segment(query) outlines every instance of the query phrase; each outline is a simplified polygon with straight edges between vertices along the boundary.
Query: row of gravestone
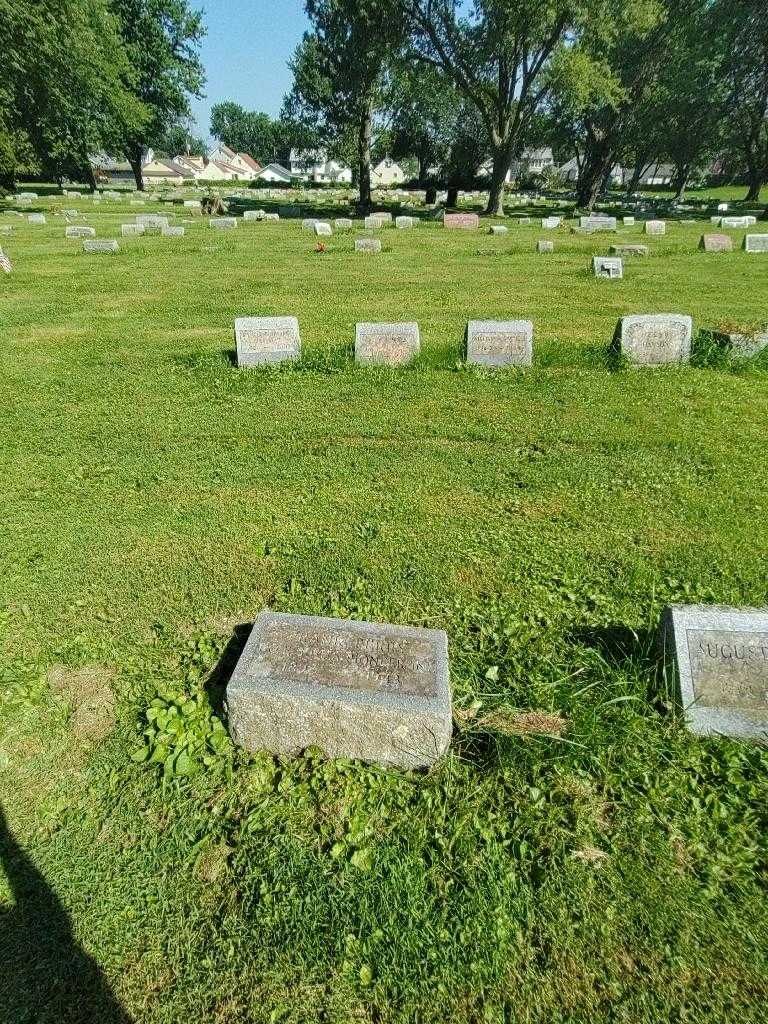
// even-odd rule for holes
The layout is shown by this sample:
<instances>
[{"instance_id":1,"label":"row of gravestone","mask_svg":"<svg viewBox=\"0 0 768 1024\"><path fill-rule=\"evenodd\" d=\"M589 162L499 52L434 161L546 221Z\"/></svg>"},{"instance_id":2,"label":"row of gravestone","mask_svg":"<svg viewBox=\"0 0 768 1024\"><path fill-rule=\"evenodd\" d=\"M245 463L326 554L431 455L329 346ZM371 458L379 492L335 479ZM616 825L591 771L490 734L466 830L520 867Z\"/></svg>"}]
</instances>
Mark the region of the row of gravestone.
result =
<instances>
[{"instance_id":1,"label":"row of gravestone","mask_svg":"<svg viewBox=\"0 0 768 1024\"><path fill-rule=\"evenodd\" d=\"M257 618L227 686L226 701L229 725L234 741L248 750L293 756L310 747L320 748L329 757L352 758L410 769L431 766L449 747L452 735L452 711L447 634L442 630L263 611ZM768 611L701 606L673 606L664 613L661 630L662 652L669 689L677 692L689 728L697 735L724 735L744 739L765 739L768 734Z\"/></svg>"},{"instance_id":2,"label":"row of gravestone","mask_svg":"<svg viewBox=\"0 0 768 1024\"><path fill-rule=\"evenodd\" d=\"M691 353L693 323L691 317L675 314L625 316L619 321L613 346L630 365L652 367L689 362ZM530 321L473 321L468 322L466 330L466 361L470 364L489 367L528 366L532 365L534 324ZM298 318L287 317L243 317L235 320L235 336L238 366L251 367L299 359L302 354ZM365 322L356 324L355 359L358 364L396 366L406 364L415 358L420 350L420 330L416 322L376 323ZM768 334L743 335L712 332L712 339L742 358L754 356L768 346Z\"/></svg>"}]
</instances>

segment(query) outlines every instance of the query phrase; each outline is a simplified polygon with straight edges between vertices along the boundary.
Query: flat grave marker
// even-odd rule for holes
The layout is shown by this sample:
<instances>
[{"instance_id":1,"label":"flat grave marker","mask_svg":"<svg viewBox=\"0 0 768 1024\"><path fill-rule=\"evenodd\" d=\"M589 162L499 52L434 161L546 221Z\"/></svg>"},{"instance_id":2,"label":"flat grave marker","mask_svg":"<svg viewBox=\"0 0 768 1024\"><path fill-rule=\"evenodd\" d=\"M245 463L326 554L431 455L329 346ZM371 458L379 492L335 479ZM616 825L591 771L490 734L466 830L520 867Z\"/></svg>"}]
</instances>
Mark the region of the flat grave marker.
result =
<instances>
[{"instance_id":1,"label":"flat grave marker","mask_svg":"<svg viewBox=\"0 0 768 1024\"><path fill-rule=\"evenodd\" d=\"M119 244L117 240L99 240L93 239L83 241L83 252L90 254L109 254L119 252Z\"/></svg>"},{"instance_id":2,"label":"flat grave marker","mask_svg":"<svg viewBox=\"0 0 768 1024\"><path fill-rule=\"evenodd\" d=\"M146 226L143 224L121 224L121 235L124 237L128 237L143 236L146 232Z\"/></svg>"},{"instance_id":3,"label":"flat grave marker","mask_svg":"<svg viewBox=\"0 0 768 1024\"><path fill-rule=\"evenodd\" d=\"M735 249L732 237L727 235L711 233L703 235L700 244L700 248L707 253L712 253L731 252Z\"/></svg>"},{"instance_id":4,"label":"flat grave marker","mask_svg":"<svg viewBox=\"0 0 768 1024\"><path fill-rule=\"evenodd\" d=\"M42 225L46 225L46 218L44 214L40 213L30 213L27 219L30 224Z\"/></svg>"},{"instance_id":5,"label":"flat grave marker","mask_svg":"<svg viewBox=\"0 0 768 1024\"><path fill-rule=\"evenodd\" d=\"M527 320L505 321L475 321L468 322L466 333L466 363L490 367L519 366L530 366L532 362L533 346L533 323Z\"/></svg>"},{"instance_id":6,"label":"flat grave marker","mask_svg":"<svg viewBox=\"0 0 768 1024\"><path fill-rule=\"evenodd\" d=\"M768 234L753 234L745 236L744 248L747 253L768 253Z\"/></svg>"},{"instance_id":7,"label":"flat grave marker","mask_svg":"<svg viewBox=\"0 0 768 1024\"><path fill-rule=\"evenodd\" d=\"M93 238L96 236L96 232L95 228L87 226L68 226L65 230L65 238Z\"/></svg>"},{"instance_id":8,"label":"flat grave marker","mask_svg":"<svg viewBox=\"0 0 768 1024\"><path fill-rule=\"evenodd\" d=\"M299 359L301 352L301 347L298 320L294 317L243 317L235 320L235 334L238 366L249 367Z\"/></svg>"},{"instance_id":9,"label":"flat grave marker","mask_svg":"<svg viewBox=\"0 0 768 1024\"><path fill-rule=\"evenodd\" d=\"M690 360L691 343L693 326L691 317L678 314L653 314L651 315L635 315L623 317L619 322L615 341L621 353L631 365L652 368L672 364L686 363Z\"/></svg>"},{"instance_id":10,"label":"flat grave marker","mask_svg":"<svg viewBox=\"0 0 768 1024\"><path fill-rule=\"evenodd\" d=\"M161 235L164 237L184 237L185 233L185 228L182 226L169 226L161 228Z\"/></svg>"},{"instance_id":11,"label":"flat grave marker","mask_svg":"<svg viewBox=\"0 0 768 1024\"><path fill-rule=\"evenodd\" d=\"M258 617L227 686L226 699L229 724L234 741L249 750L292 756L309 747L318 747L330 758L351 758L410 769L431 766L449 748L452 726L446 633L437 630L264 611Z\"/></svg>"},{"instance_id":12,"label":"flat grave marker","mask_svg":"<svg viewBox=\"0 0 768 1024\"><path fill-rule=\"evenodd\" d=\"M606 231L615 232L617 229L617 218L608 216L594 216L584 216L580 217L579 225L582 230L590 232L601 231Z\"/></svg>"},{"instance_id":13,"label":"flat grave marker","mask_svg":"<svg viewBox=\"0 0 768 1024\"><path fill-rule=\"evenodd\" d=\"M610 246L610 254L617 257L646 257L649 253L649 247L645 245L619 244Z\"/></svg>"},{"instance_id":14,"label":"flat grave marker","mask_svg":"<svg viewBox=\"0 0 768 1024\"><path fill-rule=\"evenodd\" d=\"M479 228L479 215L476 213L446 213L443 219L444 227L448 229L455 229L471 230Z\"/></svg>"},{"instance_id":15,"label":"flat grave marker","mask_svg":"<svg viewBox=\"0 0 768 1024\"><path fill-rule=\"evenodd\" d=\"M505 225L492 225L489 229L489 234L499 236L507 235L509 228Z\"/></svg>"},{"instance_id":16,"label":"flat grave marker","mask_svg":"<svg viewBox=\"0 0 768 1024\"><path fill-rule=\"evenodd\" d=\"M355 252L378 253L382 252L382 242L378 239L355 239Z\"/></svg>"},{"instance_id":17,"label":"flat grave marker","mask_svg":"<svg viewBox=\"0 0 768 1024\"><path fill-rule=\"evenodd\" d=\"M220 217L218 218L209 218L209 227L216 230L231 230L237 228L237 220L233 217Z\"/></svg>"},{"instance_id":18,"label":"flat grave marker","mask_svg":"<svg viewBox=\"0 0 768 1024\"><path fill-rule=\"evenodd\" d=\"M365 322L356 324L355 353L355 362L364 365L379 365L398 366L409 362L420 352L420 336L418 324L414 322L376 323Z\"/></svg>"}]
</instances>

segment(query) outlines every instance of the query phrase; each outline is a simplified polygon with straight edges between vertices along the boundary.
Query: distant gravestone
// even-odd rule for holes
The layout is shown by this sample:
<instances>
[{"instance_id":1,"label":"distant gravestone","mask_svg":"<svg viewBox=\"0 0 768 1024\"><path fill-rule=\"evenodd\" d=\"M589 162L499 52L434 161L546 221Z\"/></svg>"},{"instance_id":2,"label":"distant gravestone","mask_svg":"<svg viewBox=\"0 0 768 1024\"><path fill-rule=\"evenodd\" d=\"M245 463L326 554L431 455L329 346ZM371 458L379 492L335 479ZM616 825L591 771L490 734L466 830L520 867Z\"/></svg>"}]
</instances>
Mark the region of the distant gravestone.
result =
<instances>
[{"instance_id":1,"label":"distant gravestone","mask_svg":"<svg viewBox=\"0 0 768 1024\"><path fill-rule=\"evenodd\" d=\"M109 254L119 252L119 243L115 240L85 240L83 243L83 252L90 254Z\"/></svg>"},{"instance_id":2,"label":"distant gravestone","mask_svg":"<svg viewBox=\"0 0 768 1024\"><path fill-rule=\"evenodd\" d=\"M530 226L532 223L532 219L529 217L521 217L517 219L517 224L521 226Z\"/></svg>"},{"instance_id":3,"label":"distant gravestone","mask_svg":"<svg viewBox=\"0 0 768 1024\"><path fill-rule=\"evenodd\" d=\"M161 235L165 237L184 237L185 233L185 228L182 226L169 226L161 228Z\"/></svg>"},{"instance_id":4,"label":"distant gravestone","mask_svg":"<svg viewBox=\"0 0 768 1024\"><path fill-rule=\"evenodd\" d=\"M39 194L35 192L26 192L18 193L16 197L18 199L31 201L39 198Z\"/></svg>"},{"instance_id":5,"label":"distant gravestone","mask_svg":"<svg viewBox=\"0 0 768 1024\"><path fill-rule=\"evenodd\" d=\"M537 253L544 254L553 253L555 249L554 242L547 240L539 240L537 244Z\"/></svg>"},{"instance_id":6,"label":"distant gravestone","mask_svg":"<svg viewBox=\"0 0 768 1024\"><path fill-rule=\"evenodd\" d=\"M765 741L768 736L768 609L743 609L714 606L678 605L667 608L662 625L663 648L668 671L674 680L684 712L687 726L696 736L723 735L735 738Z\"/></svg>"},{"instance_id":7,"label":"distant gravestone","mask_svg":"<svg viewBox=\"0 0 768 1024\"><path fill-rule=\"evenodd\" d=\"M649 248L645 245L641 245L619 244L610 246L610 251L613 256L622 257L646 257L649 253Z\"/></svg>"},{"instance_id":8,"label":"distant gravestone","mask_svg":"<svg viewBox=\"0 0 768 1024\"><path fill-rule=\"evenodd\" d=\"M237 228L237 220L233 217L222 217L220 218L209 218L209 227L216 230L231 230Z\"/></svg>"},{"instance_id":9,"label":"distant gravestone","mask_svg":"<svg viewBox=\"0 0 768 1024\"><path fill-rule=\"evenodd\" d=\"M747 253L768 253L768 234L753 235L746 235L744 244L744 248Z\"/></svg>"},{"instance_id":10,"label":"distant gravestone","mask_svg":"<svg viewBox=\"0 0 768 1024\"><path fill-rule=\"evenodd\" d=\"M593 272L595 277L614 280L619 280L623 279L623 262L621 258L615 257L604 257L596 256L593 260Z\"/></svg>"},{"instance_id":11,"label":"distant gravestone","mask_svg":"<svg viewBox=\"0 0 768 1024\"><path fill-rule=\"evenodd\" d=\"M633 227L636 225L636 221L635 217L631 216L623 217L623 225L626 227Z\"/></svg>"},{"instance_id":12,"label":"distant gravestone","mask_svg":"<svg viewBox=\"0 0 768 1024\"><path fill-rule=\"evenodd\" d=\"M382 249L382 242L378 239L355 239L355 252L380 253Z\"/></svg>"},{"instance_id":13,"label":"distant gravestone","mask_svg":"<svg viewBox=\"0 0 768 1024\"><path fill-rule=\"evenodd\" d=\"M489 367L518 366L529 366L532 362L533 338L533 322L520 320L518 321L469 321L466 333L466 355L467 363Z\"/></svg>"},{"instance_id":14,"label":"distant gravestone","mask_svg":"<svg viewBox=\"0 0 768 1024\"><path fill-rule=\"evenodd\" d=\"M750 219L746 217L723 217L720 222L720 227L724 229L744 229L751 226Z\"/></svg>"},{"instance_id":15,"label":"distant gravestone","mask_svg":"<svg viewBox=\"0 0 768 1024\"><path fill-rule=\"evenodd\" d=\"M446 634L442 631L366 622L303 616L263 611L259 616L227 686L226 700L229 725L235 742L248 750L291 756L309 747L319 747L329 758L350 758L409 769L429 767L450 745L452 726Z\"/></svg>"},{"instance_id":16,"label":"distant gravestone","mask_svg":"<svg viewBox=\"0 0 768 1024\"><path fill-rule=\"evenodd\" d=\"M414 228L417 223L416 219L410 216L399 216L395 218L395 227L401 230Z\"/></svg>"},{"instance_id":17,"label":"distant gravestone","mask_svg":"<svg viewBox=\"0 0 768 1024\"><path fill-rule=\"evenodd\" d=\"M188 209L201 209L201 200L187 200L189 199L183 201L183 206Z\"/></svg>"},{"instance_id":18,"label":"distant gravestone","mask_svg":"<svg viewBox=\"0 0 768 1024\"><path fill-rule=\"evenodd\" d=\"M364 218L364 226L366 230L378 230L382 228L386 222L383 219L376 215L371 215Z\"/></svg>"},{"instance_id":19,"label":"distant gravestone","mask_svg":"<svg viewBox=\"0 0 768 1024\"><path fill-rule=\"evenodd\" d=\"M156 228L160 229L169 225L169 218L165 216L150 214L140 214L135 217L135 225L140 225L145 227Z\"/></svg>"},{"instance_id":20,"label":"distant gravestone","mask_svg":"<svg viewBox=\"0 0 768 1024\"><path fill-rule=\"evenodd\" d=\"M31 224L42 225L46 225L46 218L44 214L40 213L30 213L28 216L28 222Z\"/></svg>"},{"instance_id":21,"label":"distant gravestone","mask_svg":"<svg viewBox=\"0 0 768 1024\"><path fill-rule=\"evenodd\" d=\"M718 211L721 212L727 212L729 208L729 204L727 203L720 203L718 206Z\"/></svg>"},{"instance_id":22,"label":"distant gravestone","mask_svg":"<svg viewBox=\"0 0 768 1024\"><path fill-rule=\"evenodd\" d=\"M489 229L489 234L493 235L502 236L508 234L508 227L504 225L492 225Z\"/></svg>"},{"instance_id":23,"label":"distant gravestone","mask_svg":"<svg viewBox=\"0 0 768 1024\"><path fill-rule=\"evenodd\" d=\"M299 359L301 352L301 347L298 320L294 317L245 317L235 320L235 334L238 366L247 367Z\"/></svg>"},{"instance_id":24,"label":"distant gravestone","mask_svg":"<svg viewBox=\"0 0 768 1024\"><path fill-rule=\"evenodd\" d=\"M730 236L721 234L706 234L701 237L700 248L704 251L710 253L731 252L734 248L733 240Z\"/></svg>"},{"instance_id":25,"label":"distant gravestone","mask_svg":"<svg viewBox=\"0 0 768 1024\"><path fill-rule=\"evenodd\" d=\"M333 235L333 231L330 223L318 221L314 226L315 236L329 237Z\"/></svg>"},{"instance_id":26,"label":"distant gravestone","mask_svg":"<svg viewBox=\"0 0 768 1024\"><path fill-rule=\"evenodd\" d=\"M580 226L582 230L591 232L600 231L610 231L612 232L617 230L617 220L615 217L601 216L596 216L584 216L580 218Z\"/></svg>"},{"instance_id":27,"label":"distant gravestone","mask_svg":"<svg viewBox=\"0 0 768 1024\"><path fill-rule=\"evenodd\" d=\"M479 228L479 215L475 213L446 213L443 219L444 227L450 229L463 229L468 230Z\"/></svg>"},{"instance_id":28,"label":"distant gravestone","mask_svg":"<svg viewBox=\"0 0 768 1024\"><path fill-rule=\"evenodd\" d=\"M264 211L260 210L247 210L243 212L243 220L247 222L260 221L264 218Z\"/></svg>"},{"instance_id":29,"label":"distant gravestone","mask_svg":"<svg viewBox=\"0 0 768 1024\"><path fill-rule=\"evenodd\" d=\"M65 238L92 238L96 236L96 232L95 228L87 226L68 226L65 230Z\"/></svg>"},{"instance_id":30,"label":"distant gravestone","mask_svg":"<svg viewBox=\"0 0 768 1024\"><path fill-rule=\"evenodd\" d=\"M355 361L362 365L380 364L394 366L409 362L420 352L420 337L418 324L414 322L400 322L398 323L358 323L356 327L355 350Z\"/></svg>"},{"instance_id":31,"label":"distant gravestone","mask_svg":"<svg viewBox=\"0 0 768 1024\"><path fill-rule=\"evenodd\" d=\"M620 320L615 341L621 353L631 365L653 367L674 364L687 363L690 357L692 334L692 319L688 316L672 314L626 316Z\"/></svg>"},{"instance_id":32,"label":"distant gravestone","mask_svg":"<svg viewBox=\"0 0 768 1024\"><path fill-rule=\"evenodd\" d=\"M143 224L121 224L121 235L124 237L131 237L144 235L146 232L146 226Z\"/></svg>"},{"instance_id":33,"label":"distant gravestone","mask_svg":"<svg viewBox=\"0 0 768 1024\"><path fill-rule=\"evenodd\" d=\"M740 333L714 332L713 336L716 341L739 358L751 358L768 348L768 332L758 332L751 335Z\"/></svg>"},{"instance_id":34,"label":"distant gravestone","mask_svg":"<svg viewBox=\"0 0 768 1024\"><path fill-rule=\"evenodd\" d=\"M662 221L652 220L645 223L645 233L648 235L660 236L666 234L666 222Z\"/></svg>"},{"instance_id":35,"label":"distant gravestone","mask_svg":"<svg viewBox=\"0 0 768 1024\"><path fill-rule=\"evenodd\" d=\"M266 213L262 219L266 222L279 222L281 216L277 213Z\"/></svg>"},{"instance_id":36,"label":"distant gravestone","mask_svg":"<svg viewBox=\"0 0 768 1024\"><path fill-rule=\"evenodd\" d=\"M79 211L76 209L66 209L62 211L65 217L67 217L71 219L75 219L79 217Z\"/></svg>"},{"instance_id":37,"label":"distant gravestone","mask_svg":"<svg viewBox=\"0 0 768 1024\"><path fill-rule=\"evenodd\" d=\"M315 225L317 222L317 218L307 218L302 221L302 230L314 230Z\"/></svg>"},{"instance_id":38,"label":"distant gravestone","mask_svg":"<svg viewBox=\"0 0 768 1024\"><path fill-rule=\"evenodd\" d=\"M353 220L350 218L336 218L334 222L335 228L340 231L347 231L353 229Z\"/></svg>"},{"instance_id":39,"label":"distant gravestone","mask_svg":"<svg viewBox=\"0 0 768 1024\"><path fill-rule=\"evenodd\" d=\"M556 229L560 227L562 221L560 217L548 217L542 219L542 228L549 230Z\"/></svg>"}]
</instances>

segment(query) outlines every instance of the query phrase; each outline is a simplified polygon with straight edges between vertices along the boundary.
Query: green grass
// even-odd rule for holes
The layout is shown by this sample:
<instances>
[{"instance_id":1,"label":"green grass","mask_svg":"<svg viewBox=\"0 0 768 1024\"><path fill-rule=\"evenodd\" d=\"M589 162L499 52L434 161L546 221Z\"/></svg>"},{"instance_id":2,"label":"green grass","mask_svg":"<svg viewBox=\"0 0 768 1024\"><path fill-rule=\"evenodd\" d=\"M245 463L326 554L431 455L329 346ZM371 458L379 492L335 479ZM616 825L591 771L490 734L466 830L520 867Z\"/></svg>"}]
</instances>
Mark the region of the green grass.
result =
<instances>
[{"instance_id":1,"label":"green grass","mask_svg":"<svg viewBox=\"0 0 768 1024\"><path fill-rule=\"evenodd\" d=\"M696 249L703 227L672 224L645 260L627 261L623 283L594 281L587 265L616 239L513 225L505 238L423 224L412 232L384 230L382 256L354 255L352 235L335 235L322 256L299 222L240 224L234 233L214 233L198 220L184 239L124 238L118 256L86 257L51 210L87 202L44 200L45 228L2 216L15 232L0 241L15 270L0 279L2 410L0 797L13 839L0 840L0 1022L70 1022L135 1021L321 1024L762 1022L768 993L767 752L757 747L689 736L659 678L654 638L661 610L669 601L768 604L767 359L736 364L698 349L697 366L654 372L616 370L605 356L619 315L642 312L689 312L699 328L765 322L768 262L742 253L707 256ZM452 751L433 772L410 774L308 756L285 762L242 755L210 732L236 630L264 607L446 628L457 722ZM468 318L513 318L535 321L535 366L528 372L487 373L462 366L462 337ZM305 357L293 368L241 372L231 362L236 315L297 315ZM351 363L356 320L416 319L421 325L423 355L412 369L362 371ZM186 778L145 762L147 710L158 696L177 707L194 772ZM106 238L139 209L104 203L89 219ZM555 237L553 257L534 253L538 237ZM621 242L646 241L639 229L620 232Z\"/></svg>"}]
</instances>

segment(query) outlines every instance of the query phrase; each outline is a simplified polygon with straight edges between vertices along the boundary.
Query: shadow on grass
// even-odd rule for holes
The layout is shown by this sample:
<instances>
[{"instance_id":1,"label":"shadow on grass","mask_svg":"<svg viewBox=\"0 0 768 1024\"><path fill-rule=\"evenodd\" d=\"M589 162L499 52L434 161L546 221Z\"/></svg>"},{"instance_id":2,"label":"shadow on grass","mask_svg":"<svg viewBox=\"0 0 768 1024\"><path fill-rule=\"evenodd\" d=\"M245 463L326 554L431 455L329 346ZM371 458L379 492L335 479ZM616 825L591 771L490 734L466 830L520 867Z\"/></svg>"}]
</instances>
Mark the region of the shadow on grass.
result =
<instances>
[{"instance_id":1,"label":"shadow on grass","mask_svg":"<svg viewBox=\"0 0 768 1024\"><path fill-rule=\"evenodd\" d=\"M46 1024L132 1024L132 1019L120 1005L98 965L75 941L69 916L53 891L12 836L0 807L0 862L12 893L13 907L0 907L0 1020Z\"/></svg>"},{"instance_id":2,"label":"shadow on grass","mask_svg":"<svg viewBox=\"0 0 768 1024\"><path fill-rule=\"evenodd\" d=\"M613 624L608 626L578 628L570 632L567 638L568 642L596 651L609 667L629 668L648 682L648 699L660 714L667 711L667 693L664 669L664 662L657 629L635 630L623 624Z\"/></svg>"},{"instance_id":3,"label":"shadow on grass","mask_svg":"<svg viewBox=\"0 0 768 1024\"><path fill-rule=\"evenodd\" d=\"M226 724L225 702L226 686L244 649L253 627L253 622L237 625L221 656L209 675L205 684L208 697L215 714Z\"/></svg>"}]
</instances>

